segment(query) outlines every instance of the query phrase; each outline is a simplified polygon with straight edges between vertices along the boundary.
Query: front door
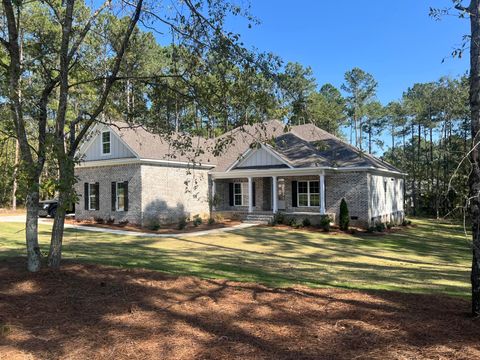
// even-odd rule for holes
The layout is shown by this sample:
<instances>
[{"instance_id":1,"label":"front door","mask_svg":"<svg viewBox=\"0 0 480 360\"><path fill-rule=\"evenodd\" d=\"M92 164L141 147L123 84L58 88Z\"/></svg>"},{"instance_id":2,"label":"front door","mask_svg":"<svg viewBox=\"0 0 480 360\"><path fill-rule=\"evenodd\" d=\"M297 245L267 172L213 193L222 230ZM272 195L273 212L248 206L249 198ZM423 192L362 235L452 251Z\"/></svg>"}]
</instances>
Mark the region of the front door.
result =
<instances>
[{"instance_id":1,"label":"front door","mask_svg":"<svg viewBox=\"0 0 480 360\"><path fill-rule=\"evenodd\" d=\"M281 210L285 210L285 181L283 178L279 178L277 183L278 189L278 209Z\"/></svg>"}]
</instances>

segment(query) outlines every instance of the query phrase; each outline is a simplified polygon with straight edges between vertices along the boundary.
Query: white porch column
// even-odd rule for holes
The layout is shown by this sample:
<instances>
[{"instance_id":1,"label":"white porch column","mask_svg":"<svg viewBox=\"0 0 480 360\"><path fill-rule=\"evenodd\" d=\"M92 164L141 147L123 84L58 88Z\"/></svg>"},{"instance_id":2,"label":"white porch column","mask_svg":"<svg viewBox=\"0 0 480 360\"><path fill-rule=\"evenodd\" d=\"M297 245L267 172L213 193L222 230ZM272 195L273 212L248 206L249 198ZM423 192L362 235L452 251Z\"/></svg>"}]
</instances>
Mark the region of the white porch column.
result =
<instances>
[{"instance_id":1,"label":"white porch column","mask_svg":"<svg viewBox=\"0 0 480 360\"><path fill-rule=\"evenodd\" d=\"M320 189L320 214L324 215L326 210L325 207L325 176L323 171L320 175L319 187Z\"/></svg>"},{"instance_id":2,"label":"white porch column","mask_svg":"<svg viewBox=\"0 0 480 360\"><path fill-rule=\"evenodd\" d=\"M272 176L272 207L273 213L277 213L278 211L278 191L277 180L277 176Z\"/></svg>"},{"instance_id":3,"label":"white porch column","mask_svg":"<svg viewBox=\"0 0 480 360\"><path fill-rule=\"evenodd\" d=\"M252 177L248 177L248 212L251 213L253 212L253 186Z\"/></svg>"}]
</instances>

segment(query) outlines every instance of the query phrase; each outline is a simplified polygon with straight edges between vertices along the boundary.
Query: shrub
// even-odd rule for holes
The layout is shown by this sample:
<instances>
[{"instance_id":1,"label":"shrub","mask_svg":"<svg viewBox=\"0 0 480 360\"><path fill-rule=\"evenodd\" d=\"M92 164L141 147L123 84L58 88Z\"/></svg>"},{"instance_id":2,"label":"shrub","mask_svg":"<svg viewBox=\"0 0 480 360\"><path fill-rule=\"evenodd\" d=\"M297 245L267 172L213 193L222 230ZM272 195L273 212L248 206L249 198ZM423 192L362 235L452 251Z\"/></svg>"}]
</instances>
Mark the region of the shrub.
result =
<instances>
[{"instance_id":1,"label":"shrub","mask_svg":"<svg viewBox=\"0 0 480 360\"><path fill-rule=\"evenodd\" d=\"M283 213L278 212L278 213L275 214L272 223L272 225L279 224L284 224L285 222L285 217Z\"/></svg>"},{"instance_id":2,"label":"shrub","mask_svg":"<svg viewBox=\"0 0 480 360\"><path fill-rule=\"evenodd\" d=\"M193 219L193 224L196 228L197 227L202 224L203 221L202 220L200 216L199 215L195 215Z\"/></svg>"},{"instance_id":3,"label":"shrub","mask_svg":"<svg viewBox=\"0 0 480 360\"><path fill-rule=\"evenodd\" d=\"M177 223L177 228L178 230L182 230L185 229L185 228L187 224L187 218L184 216L182 216L179 220L178 225Z\"/></svg>"},{"instance_id":4,"label":"shrub","mask_svg":"<svg viewBox=\"0 0 480 360\"><path fill-rule=\"evenodd\" d=\"M407 226L411 225L411 221L406 219L405 218L402 222L402 226Z\"/></svg>"},{"instance_id":5,"label":"shrub","mask_svg":"<svg viewBox=\"0 0 480 360\"><path fill-rule=\"evenodd\" d=\"M371 233L375 232L375 227L373 226L369 226L371 227L368 227L366 231L368 232L366 233Z\"/></svg>"},{"instance_id":6,"label":"shrub","mask_svg":"<svg viewBox=\"0 0 480 360\"><path fill-rule=\"evenodd\" d=\"M297 229L301 227L301 223L298 222L296 218L292 217L288 222L288 225L292 227L293 228L297 228Z\"/></svg>"},{"instance_id":7,"label":"shrub","mask_svg":"<svg viewBox=\"0 0 480 360\"><path fill-rule=\"evenodd\" d=\"M216 223L214 222L216 222L214 218L210 217L208 220L208 225L212 225Z\"/></svg>"},{"instance_id":8,"label":"shrub","mask_svg":"<svg viewBox=\"0 0 480 360\"><path fill-rule=\"evenodd\" d=\"M123 226L124 226L128 225L129 221L127 220L121 220L123 221L119 221L118 225Z\"/></svg>"},{"instance_id":9,"label":"shrub","mask_svg":"<svg viewBox=\"0 0 480 360\"><path fill-rule=\"evenodd\" d=\"M106 221L106 223L110 225L114 224L115 220L115 218L111 217L109 217Z\"/></svg>"},{"instance_id":10,"label":"shrub","mask_svg":"<svg viewBox=\"0 0 480 360\"><path fill-rule=\"evenodd\" d=\"M94 222L97 224L104 224L104 222L105 222L103 218L95 216L94 218Z\"/></svg>"},{"instance_id":11,"label":"shrub","mask_svg":"<svg viewBox=\"0 0 480 360\"><path fill-rule=\"evenodd\" d=\"M349 213L348 206L344 198L342 198L340 206L340 210L339 223L340 229L344 231L348 231L349 225Z\"/></svg>"},{"instance_id":12,"label":"shrub","mask_svg":"<svg viewBox=\"0 0 480 360\"><path fill-rule=\"evenodd\" d=\"M375 225L375 230L378 232L384 232L386 227L385 228L385 224L380 222Z\"/></svg>"},{"instance_id":13,"label":"shrub","mask_svg":"<svg viewBox=\"0 0 480 360\"><path fill-rule=\"evenodd\" d=\"M330 225L331 219L327 216L325 216L321 218L320 223L320 227L323 231L328 232L330 231Z\"/></svg>"},{"instance_id":14,"label":"shrub","mask_svg":"<svg viewBox=\"0 0 480 360\"><path fill-rule=\"evenodd\" d=\"M147 226L147 229L151 230L156 231L160 229L160 224L158 220L159 219L154 218L150 220Z\"/></svg>"},{"instance_id":15,"label":"shrub","mask_svg":"<svg viewBox=\"0 0 480 360\"><path fill-rule=\"evenodd\" d=\"M394 225L392 222L388 222L386 225L386 228L390 230L391 229L395 226Z\"/></svg>"},{"instance_id":16,"label":"shrub","mask_svg":"<svg viewBox=\"0 0 480 360\"><path fill-rule=\"evenodd\" d=\"M304 218L302 222L302 224L304 227L308 227L311 226L311 222L309 218Z\"/></svg>"}]
</instances>

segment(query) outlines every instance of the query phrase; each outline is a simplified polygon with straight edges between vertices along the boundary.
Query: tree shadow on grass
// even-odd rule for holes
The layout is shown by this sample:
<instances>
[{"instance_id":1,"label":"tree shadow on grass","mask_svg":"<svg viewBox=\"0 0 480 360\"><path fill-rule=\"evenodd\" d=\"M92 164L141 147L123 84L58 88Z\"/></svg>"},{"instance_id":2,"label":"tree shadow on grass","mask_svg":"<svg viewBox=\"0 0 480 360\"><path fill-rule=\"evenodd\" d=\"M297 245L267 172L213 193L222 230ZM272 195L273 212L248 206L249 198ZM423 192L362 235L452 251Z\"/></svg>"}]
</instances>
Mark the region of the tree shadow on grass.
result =
<instances>
[{"instance_id":1,"label":"tree shadow on grass","mask_svg":"<svg viewBox=\"0 0 480 360\"><path fill-rule=\"evenodd\" d=\"M153 271L78 264L68 261L60 272L43 271L37 274L30 274L24 271L24 258L14 258L0 264L0 323L8 325L10 331L0 337L0 351L7 356L17 353L31 354L39 358L160 358L164 359L227 358L311 359L326 358L349 359L353 357L374 358L404 357L451 357L474 358L479 352L478 337L480 323L472 321L462 314L468 303L461 299L438 296L403 294L391 292L373 292L361 293L337 289L312 290L307 288L275 289L249 283L236 283L225 280L202 280L191 277L172 277Z\"/></svg>"}]
</instances>

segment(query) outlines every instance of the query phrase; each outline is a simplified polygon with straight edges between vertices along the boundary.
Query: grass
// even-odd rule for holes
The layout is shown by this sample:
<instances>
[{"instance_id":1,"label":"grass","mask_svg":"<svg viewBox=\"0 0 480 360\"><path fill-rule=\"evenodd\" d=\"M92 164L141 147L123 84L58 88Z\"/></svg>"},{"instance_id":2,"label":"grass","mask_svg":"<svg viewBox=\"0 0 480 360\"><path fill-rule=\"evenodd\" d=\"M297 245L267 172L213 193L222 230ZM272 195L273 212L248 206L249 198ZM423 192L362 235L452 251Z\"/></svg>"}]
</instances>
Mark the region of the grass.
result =
<instances>
[{"instance_id":1,"label":"grass","mask_svg":"<svg viewBox=\"0 0 480 360\"><path fill-rule=\"evenodd\" d=\"M415 226L395 233L376 235L357 235L318 233L299 230L287 230L268 227L259 227L199 237L167 238L148 238L124 236L68 229L65 233L64 248L64 258L85 262L126 267L139 267L157 270L173 274L198 276L204 278L225 278L233 280L255 282L277 287L287 287L299 284L314 287L341 287L357 289L378 289L424 293L440 293L459 296L468 296L470 290L469 283L470 247L460 225L440 221L419 219L414 222ZM0 260L24 254L24 225L19 223L0 223ZM40 225L40 239L42 250L47 251L50 232L49 225Z\"/></svg>"}]
</instances>

